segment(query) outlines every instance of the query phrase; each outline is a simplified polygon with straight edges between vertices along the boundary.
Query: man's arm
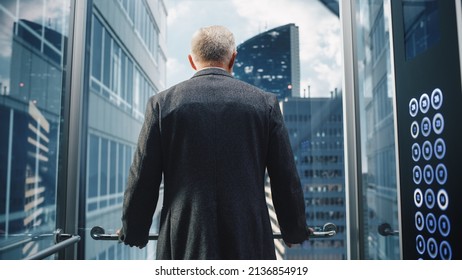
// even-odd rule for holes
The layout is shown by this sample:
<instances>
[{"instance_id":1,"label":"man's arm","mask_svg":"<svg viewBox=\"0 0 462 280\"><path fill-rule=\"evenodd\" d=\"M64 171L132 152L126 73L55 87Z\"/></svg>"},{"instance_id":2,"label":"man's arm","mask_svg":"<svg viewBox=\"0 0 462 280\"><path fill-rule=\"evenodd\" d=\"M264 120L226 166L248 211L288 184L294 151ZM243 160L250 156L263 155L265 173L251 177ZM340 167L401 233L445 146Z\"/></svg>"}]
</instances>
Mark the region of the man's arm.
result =
<instances>
[{"instance_id":1,"label":"man's arm","mask_svg":"<svg viewBox=\"0 0 462 280\"><path fill-rule=\"evenodd\" d=\"M280 109L279 104L275 96L272 96L272 106L270 118L270 135L268 153L267 168L271 183L271 187L273 202L278 219L283 239L286 243L293 244L301 243L309 238L310 231L306 224L305 204L303 194L288 135Z\"/></svg>"},{"instance_id":2,"label":"man's arm","mask_svg":"<svg viewBox=\"0 0 462 280\"><path fill-rule=\"evenodd\" d=\"M154 98L151 98L148 103L145 116L145 120L140 133L138 143L132 164L129 171L129 175L124 197L122 221L123 227L119 234L120 238L126 245L135 246L142 248L146 245L148 241L149 231L159 195L159 189L162 177L161 152L161 140L159 124L159 108Z\"/></svg>"}]
</instances>

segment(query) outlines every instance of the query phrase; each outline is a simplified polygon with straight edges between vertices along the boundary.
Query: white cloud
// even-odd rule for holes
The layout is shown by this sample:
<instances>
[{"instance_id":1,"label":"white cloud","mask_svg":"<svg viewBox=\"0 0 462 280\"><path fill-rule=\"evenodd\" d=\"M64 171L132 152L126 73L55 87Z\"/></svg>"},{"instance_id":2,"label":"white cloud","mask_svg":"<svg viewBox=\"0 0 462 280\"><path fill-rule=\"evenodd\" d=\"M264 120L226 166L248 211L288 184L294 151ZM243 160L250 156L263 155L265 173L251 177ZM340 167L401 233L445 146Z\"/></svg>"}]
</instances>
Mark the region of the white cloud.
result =
<instances>
[{"instance_id":1,"label":"white cloud","mask_svg":"<svg viewBox=\"0 0 462 280\"><path fill-rule=\"evenodd\" d=\"M192 2L182 1L184 2L178 2L174 5L168 9L168 16L167 21L168 25L176 24L179 20L183 19L188 17L190 12L192 9Z\"/></svg>"},{"instance_id":2,"label":"white cloud","mask_svg":"<svg viewBox=\"0 0 462 280\"><path fill-rule=\"evenodd\" d=\"M187 60L186 56L181 62L178 58L173 57L169 57L167 61L167 67L168 71L167 80L167 85L173 85L186 79L192 76L194 72L192 68L187 64Z\"/></svg>"}]
</instances>

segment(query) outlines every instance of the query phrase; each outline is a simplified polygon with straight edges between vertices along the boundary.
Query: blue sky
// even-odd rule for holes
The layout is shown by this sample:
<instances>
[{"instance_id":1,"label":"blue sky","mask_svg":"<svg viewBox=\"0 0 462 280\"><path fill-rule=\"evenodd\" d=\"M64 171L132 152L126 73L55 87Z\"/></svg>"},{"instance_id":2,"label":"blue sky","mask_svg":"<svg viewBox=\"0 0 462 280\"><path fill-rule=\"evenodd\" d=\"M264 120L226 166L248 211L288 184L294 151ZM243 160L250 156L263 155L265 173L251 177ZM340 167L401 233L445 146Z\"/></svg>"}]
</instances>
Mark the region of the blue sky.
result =
<instances>
[{"instance_id":1,"label":"blue sky","mask_svg":"<svg viewBox=\"0 0 462 280\"><path fill-rule=\"evenodd\" d=\"M284 24L293 23L299 26L300 40L301 86L303 96L303 90L310 86L311 96L330 96L330 92L336 88L341 88L342 82L340 20L317 0L164 0L168 10L168 44L167 83L168 87L191 77L195 73L190 67L186 57L189 53L191 36L199 27L213 25L223 25L229 28L235 35L238 44L264 31Z\"/></svg>"}]
</instances>

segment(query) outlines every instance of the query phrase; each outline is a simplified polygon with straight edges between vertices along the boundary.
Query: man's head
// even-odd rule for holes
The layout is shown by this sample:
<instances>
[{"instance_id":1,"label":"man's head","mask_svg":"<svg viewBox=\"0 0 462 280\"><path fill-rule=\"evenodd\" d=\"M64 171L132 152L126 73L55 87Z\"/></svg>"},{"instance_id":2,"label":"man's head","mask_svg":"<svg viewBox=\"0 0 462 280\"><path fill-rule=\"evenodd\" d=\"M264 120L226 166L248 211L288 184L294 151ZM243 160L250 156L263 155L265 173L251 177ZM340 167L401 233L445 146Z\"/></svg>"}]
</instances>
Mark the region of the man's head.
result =
<instances>
[{"instance_id":1,"label":"man's head","mask_svg":"<svg viewBox=\"0 0 462 280\"><path fill-rule=\"evenodd\" d=\"M206 67L221 67L231 73L232 72L232 68L236 54L236 48L233 34L226 28L222 26L211 26L200 28L193 36L191 42L191 53L188 57L192 67L196 70L199 70Z\"/></svg>"}]
</instances>

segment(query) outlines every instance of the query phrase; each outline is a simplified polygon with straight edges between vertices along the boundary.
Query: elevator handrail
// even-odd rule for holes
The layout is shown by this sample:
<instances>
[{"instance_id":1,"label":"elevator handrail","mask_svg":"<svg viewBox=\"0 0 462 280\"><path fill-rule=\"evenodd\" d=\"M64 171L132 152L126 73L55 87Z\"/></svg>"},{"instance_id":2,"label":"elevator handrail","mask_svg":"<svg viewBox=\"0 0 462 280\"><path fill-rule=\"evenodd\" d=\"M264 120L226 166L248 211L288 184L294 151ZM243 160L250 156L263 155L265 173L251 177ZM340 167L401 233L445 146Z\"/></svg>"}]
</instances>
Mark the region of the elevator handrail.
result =
<instances>
[{"instance_id":1,"label":"elevator handrail","mask_svg":"<svg viewBox=\"0 0 462 280\"><path fill-rule=\"evenodd\" d=\"M25 258L24 260L40 260L45 258L56 253L61 250L70 246L80 241L81 237L77 235L72 237L45 249L35 254Z\"/></svg>"},{"instance_id":2,"label":"elevator handrail","mask_svg":"<svg viewBox=\"0 0 462 280\"><path fill-rule=\"evenodd\" d=\"M309 238L328 238L333 237L336 233L337 229L334 223L327 223L321 227L315 227L314 230L310 234ZM119 236L116 234L106 234L104 228L98 226L94 226L90 232L90 236L95 240L101 240L106 241L110 240L114 241L115 240L119 240ZM282 233L273 233L273 239L282 239ZM148 238L150 240L158 240L159 236L154 234L150 234Z\"/></svg>"},{"instance_id":3,"label":"elevator handrail","mask_svg":"<svg viewBox=\"0 0 462 280\"><path fill-rule=\"evenodd\" d=\"M63 234L59 228L54 234L54 236L55 244L37 253L27 257L23 259L26 260L40 260L52 255L67 247L71 246L80 241L81 237L78 235L72 235L64 233Z\"/></svg>"}]
</instances>

